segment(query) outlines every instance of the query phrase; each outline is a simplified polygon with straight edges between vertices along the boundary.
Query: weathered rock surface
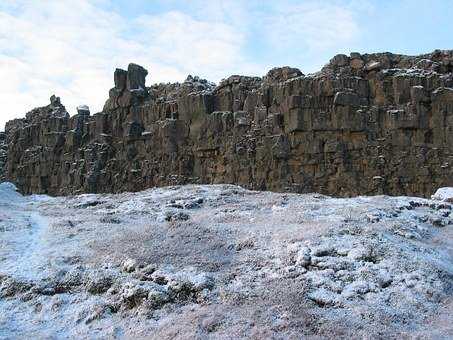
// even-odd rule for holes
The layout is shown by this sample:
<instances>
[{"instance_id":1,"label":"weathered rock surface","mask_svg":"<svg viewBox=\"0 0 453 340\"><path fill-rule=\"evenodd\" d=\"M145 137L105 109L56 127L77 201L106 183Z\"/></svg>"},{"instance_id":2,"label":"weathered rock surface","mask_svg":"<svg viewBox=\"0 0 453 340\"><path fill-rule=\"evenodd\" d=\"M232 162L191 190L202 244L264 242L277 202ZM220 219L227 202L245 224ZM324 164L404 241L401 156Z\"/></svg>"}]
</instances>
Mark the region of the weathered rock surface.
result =
<instances>
[{"instance_id":1,"label":"weathered rock surface","mask_svg":"<svg viewBox=\"0 0 453 340\"><path fill-rule=\"evenodd\" d=\"M4 132L0 132L0 182L2 182L5 178L5 171L7 156L7 150L6 135Z\"/></svg>"},{"instance_id":2,"label":"weathered rock surface","mask_svg":"<svg viewBox=\"0 0 453 340\"><path fill-rule=\"evenodd\" d=\"M59 195L72 193L136 191L148 187L188 183L232 183L255 189L297 192L317 192L345 196L361 194L430 195L438 188L453 185L453 51L436 51L430 54L413 57L388 53L337 55L317 74L304 75L301 71L288 67L273 69L263 78L239 76L231 76L216 86L191 75L181 84L161 84L145 87L146 69L134 64L129 65L128 71L116 69L112 90L102 112L90 116L87 110L81 110L71 118L58 98L52 98L51 105L28 112L25 118L9 122L6 127L8 143L7 179L16 183L22 192Z\"/></svg>"}]
</instances>

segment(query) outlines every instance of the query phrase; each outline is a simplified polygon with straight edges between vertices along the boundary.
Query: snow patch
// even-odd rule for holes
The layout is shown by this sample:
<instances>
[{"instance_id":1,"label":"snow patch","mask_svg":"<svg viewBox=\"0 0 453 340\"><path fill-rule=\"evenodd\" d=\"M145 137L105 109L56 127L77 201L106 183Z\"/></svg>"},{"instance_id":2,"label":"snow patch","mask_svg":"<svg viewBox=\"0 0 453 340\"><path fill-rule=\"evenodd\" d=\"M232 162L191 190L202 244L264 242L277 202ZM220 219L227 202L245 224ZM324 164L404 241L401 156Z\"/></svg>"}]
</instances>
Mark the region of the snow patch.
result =
<instances>
[{"instance_id":1,"label":"snow patch","mask_svg":"<svg viewBox=\"0 0 453 340\"><path fill-rule=\"evenodd\" d=\"M449 202L453 202L453 187L445 187L438 189L435 194L430 197L435 200L439 200Z\"/></svg>"},{"instance_id":2,"label":"snow patch","mask_svg":"<svg viewBox=\"0 0 453 340\"><path fill-rule=\"evenodd\" d=\"M13 184L8 182L2 182L4 183L0 183L0 204L7 204L24 202L25 200L23 196L17 191L17 187Z\"/></svg>"},{"instance_id":3,"label":"snow patch","mask_svg":"<svg viewBox=\"0 0 453 340\"><path fill-rule=\"evenodd\" d=\"M304 195L249 191L236 186L226 185L201 186L193 185L151 189L137 193L86 195L52 198L45 196L21 196L11 183L0 184L0 337L15 338L26 335L34 337L141 338L152 334L162 339L194 329L186 338L227 338L233 334L250 334L249 320L269 338L290 335L354 337L391 338L419 331L432 332L427 320L435 320L438 307L453 295L453 212L450 204L412 197L359 197L342 199L313 194ZM198 326L207 315L223 317L207 333ZM268 326L287 313L303 321L281 323L276 329Z\"/></svg>"}]
</instances>

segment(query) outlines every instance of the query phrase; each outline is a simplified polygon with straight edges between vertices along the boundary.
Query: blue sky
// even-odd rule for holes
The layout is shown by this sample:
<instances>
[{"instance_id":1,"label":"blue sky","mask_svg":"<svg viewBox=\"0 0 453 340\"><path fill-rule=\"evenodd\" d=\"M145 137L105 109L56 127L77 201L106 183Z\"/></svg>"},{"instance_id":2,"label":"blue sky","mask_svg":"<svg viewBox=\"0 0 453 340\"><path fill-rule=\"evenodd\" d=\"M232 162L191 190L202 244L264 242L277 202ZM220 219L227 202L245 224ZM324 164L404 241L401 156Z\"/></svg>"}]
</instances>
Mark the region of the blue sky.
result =
<instances>
[{"instance_id":1,"label":"blue sky","mask_svg":"<svg viewBox=\"0 0 453 340\"><path fill-rule=\"evenodd\" d=\"M453 1L449 0L379 0L324 0L239 1L201 0L184 1L106 0L0 0L0 99L2 106L0 117L0 131L7 120L22 116L33 107L46 105L51 94L59 95L70 113L74 114L77 105L88 104L94 113L101 110L113 81L114 67L126 67L129 62L140 63L149 70L148 84L156 82L182 81L189 74L196 74L215 82L232 74L264 75L269 68L285 65L298 67L305 73L316 72L337 53L389 51L406 54L416 54L429 52L437 48L446 49L452 48L453 17Z\"/></svg>"}]
</instances>

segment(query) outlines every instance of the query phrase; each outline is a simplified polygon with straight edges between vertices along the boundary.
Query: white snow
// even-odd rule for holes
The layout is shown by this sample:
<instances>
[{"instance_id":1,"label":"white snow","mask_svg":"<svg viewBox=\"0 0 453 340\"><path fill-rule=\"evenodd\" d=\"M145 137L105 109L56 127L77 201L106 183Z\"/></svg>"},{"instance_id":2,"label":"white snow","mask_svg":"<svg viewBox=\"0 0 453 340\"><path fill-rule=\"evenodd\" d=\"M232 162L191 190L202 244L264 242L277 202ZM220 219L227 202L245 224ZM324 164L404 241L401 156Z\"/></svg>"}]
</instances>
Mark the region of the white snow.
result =
<instances>
[{"instance_id":1,"label":"white snow","mask_svg":"<svg viewBox=\"0 0 453 340\"><path fill-rule=\"evenodd\" d=\"M435 200L448 201L453 202L453 187L445 187L438 189L436 192L431 198Z\"/></svg>"},{"instance_id":2,"label":"white snow","mask_svg":"<svg viewBox=\"0 0 453 340\"><path fill-rule=\"evenodd\" d=\"M0 183L0 230L3 231L0 235L0 249L1 267L0 271L4 274L17 276L23 279L36 279L43 276L47 268L48 254L49 246L47 242L49 225L49 222L34 209L30 206L34 203L44 202L52 200L47 196L41 195L37 195L25 197L18 193L16 187L10 183Z\"/></svg>"},{"instance_id":3,"label":"white snow","mask_svg":"<svg viewBox=\"0 0 453 340\"><path fill-rule=\"evenodd\" d=\"M1 183L0 188L0 338L160 338L247 338L254 333L258 338L347 337L396 338L406 336L447 338L453 335L453 324L444 321L453 314L453 219L451 204L422 198L377 196L341 199L315 194L300 195L249 191L233 185L180 186L152 189L137 193L105 194L50 198L45 195L22 197L11 183ZM431 325L443 325L433 332Z\"/></svg>"},{"instance_id":4,"label":"white snow","mask_svg":"<svg viewBox=\"0 0 453 340\"><path fill-rule=\"evenodd\" d=\"M2 182L4 183L0 183L0 204L5 204L3 205L19 203L24 201L24 198L17 191L17 189L15 185L11 183L7 182Z\"/></svg>"},{"instance_id":5,"label":"white snow","mask_svg":"<svg viewBox=\"0 0 453 340\"><path fill-rule=\"evenodd\" d=\"M81 105L77 106L77 111L90 111L88 106L86 105Z\"/></svg>"}]
</instances>

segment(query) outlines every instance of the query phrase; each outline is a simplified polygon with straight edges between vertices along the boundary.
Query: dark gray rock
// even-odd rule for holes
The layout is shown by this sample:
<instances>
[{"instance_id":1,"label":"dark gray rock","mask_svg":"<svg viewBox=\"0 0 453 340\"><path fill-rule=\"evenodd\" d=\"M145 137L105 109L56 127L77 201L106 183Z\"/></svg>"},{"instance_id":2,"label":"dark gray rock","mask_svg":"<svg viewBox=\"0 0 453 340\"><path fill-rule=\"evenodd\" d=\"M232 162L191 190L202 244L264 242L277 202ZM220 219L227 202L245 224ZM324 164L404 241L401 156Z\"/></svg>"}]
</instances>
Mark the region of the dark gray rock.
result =
<instances>
[{"instance_id":1,"label":"dark gray rock","mask_svg":"<svg viewBox=\"0 0 453 340\"><path fill-rule=\"evenodd\" d=\"M128 65L127 78L127 88L129 91L138 90L145 90L145 81L147 74L148 76L148 71L141 66L132 63Z\"/></svg>"},{"instance_id":2,"label":"dark gray rock","mask_svg":"<svg viewBox=\"0 0 453 340\"><path fill-rule=\"evenodd\" d=\"M0 182L4 181L5 180L5 176L7 159L7 148L6 135L4 132L0 132Z\"/></svg>"},{"instance_id":3,"label":"dark gray rock","mask_svg":"<svg viewBox=\"0 0 453 340\"><path fill-rule=\"evenodd\" d=\"M103 112L90 116L81 112L71 118L58 98L53 96L50 105L30 111L25 118L8 122L6 126L8 145L7 157L0 152L0 169L6 169L6 178L16 184L23 193L47 193L55 195L88 192L113 192L142 190L149 187L191 183L235 183L251 189L321 193L345 196L364 194L418 195L429 196L439 187L453 186L453 80L452 69L453 51L436 51L426 55L408 56L388 53L337 55L318 73L304 76L300 70L288 67L271 69L264 78L234 75L222 80L218 86L191 75L181 84L159 84L145 88L146 69L131 63L127 71L116 69L114 77L115 87L110 90Z\"/></svg>"},{"instance_id":4,"label":"dark gray rock","mask_svg":"<svg viewBox=\"0 0 453 340\"><path fill-rule=\"evenodd\" d=\"M120 69L116 69L114 73L114 80L115 88L118 92L122 92L126 87L127 81L127 71Z\"/></svg>"}]
</instances>

